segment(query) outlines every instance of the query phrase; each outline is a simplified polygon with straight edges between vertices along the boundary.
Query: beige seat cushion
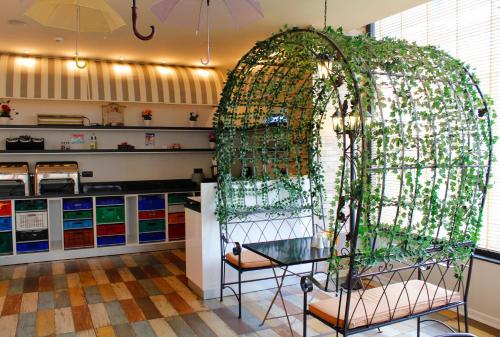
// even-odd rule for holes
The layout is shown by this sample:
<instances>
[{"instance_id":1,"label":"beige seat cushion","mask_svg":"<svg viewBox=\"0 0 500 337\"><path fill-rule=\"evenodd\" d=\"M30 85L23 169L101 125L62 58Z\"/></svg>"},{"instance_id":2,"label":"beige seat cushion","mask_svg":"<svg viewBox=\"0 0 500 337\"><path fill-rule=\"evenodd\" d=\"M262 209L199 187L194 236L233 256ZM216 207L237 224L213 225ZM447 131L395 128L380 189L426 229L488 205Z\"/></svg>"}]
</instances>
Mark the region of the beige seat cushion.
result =
<instances>
[{"instance_id":1,"label":"beige seat cushion","mask_svg":"<svg viewBox=\"0 0 500 337\"><path fill-rule=\"evenodd\" d=\"M455 303L461 301L461 297L460 293L451 291L420 280L411 280L406 285L406 291L404 288L404 283L396 283L389 285L386 289L385 294L383 287L378 287L367 289L362 295L362 291L354 291L351 296L351 303L349 309L349 327L352 328L378 323L384 322L422 312L451 303ZM309 311L315 315L335 326L344 327L345 306L347 297L343 294L339 312L339 307L340 297L334 297L316 302L309 305Z\"/></svg>"},{"instance_id":2,"label":"beige seat cushion","mask_svg":"<svg viewBox=\"0 0 500 337\"><path fill-rule=\"evenodd\" d=\"M243 249L241 253L241 263L240 268L247 269L253 268L268 267L276 265L268 259L267 259L251 251ZM234 253L230 252L226 254L226 258L232 265L237 266L239 262L238 260L238 256L233 254Z\"/></svg>"}]
</instances>

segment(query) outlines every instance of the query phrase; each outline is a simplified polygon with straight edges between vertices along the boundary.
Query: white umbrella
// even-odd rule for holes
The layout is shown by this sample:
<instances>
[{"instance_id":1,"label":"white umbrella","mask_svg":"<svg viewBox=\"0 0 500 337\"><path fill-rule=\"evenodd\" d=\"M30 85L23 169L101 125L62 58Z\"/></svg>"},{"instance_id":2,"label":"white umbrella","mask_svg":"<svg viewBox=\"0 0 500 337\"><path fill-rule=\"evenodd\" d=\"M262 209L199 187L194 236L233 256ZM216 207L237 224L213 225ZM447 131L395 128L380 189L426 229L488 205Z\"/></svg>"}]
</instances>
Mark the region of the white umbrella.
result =
<instances>
[{"instance_id":1,"label":"white umbrella","mask_svg":"<svg viewBox=\"0 0 500 337\"><path fill-rule=\"evenodd\" d=\"M175 26L188 27L193 27L197 34L202 25L206 24L208 44L207 51L207 61L201 60L202 64L207 65L210 61L210 31L212 23L209 17L211 13L217 15L217 19L213 23L213 29L232 27L236 29L249 24L264 17L259 0L159 0L151 6L151 11L162 21Z\"/></svg>"}]
</instances>

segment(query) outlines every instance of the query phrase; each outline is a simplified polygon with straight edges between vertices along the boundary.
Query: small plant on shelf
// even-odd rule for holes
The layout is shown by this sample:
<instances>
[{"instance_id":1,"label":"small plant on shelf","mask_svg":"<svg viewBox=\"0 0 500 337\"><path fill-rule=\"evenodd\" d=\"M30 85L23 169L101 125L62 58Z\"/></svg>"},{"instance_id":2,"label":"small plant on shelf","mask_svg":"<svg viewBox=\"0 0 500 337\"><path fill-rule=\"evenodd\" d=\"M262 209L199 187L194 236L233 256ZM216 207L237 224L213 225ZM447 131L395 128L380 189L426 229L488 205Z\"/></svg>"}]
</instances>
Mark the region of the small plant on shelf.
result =
<instances>
[{"instance_id":1,"label":"small plant on shelf","mask_svg":"<svg viewBox=\"0 0 500 337\"><path fill-rule=\"evenodd\" d=\"M199 114L196 112L190 112L189 115L189 123L191 127L193 127L195 126L197 121L199 117Z\"/></svg>"},{"instance_id":2,"label":"small plant on shelf","mask_svg":"<svg viewBox=\"0 0 500 337\"><path fill-rule=\"evenodd\" d=\"M215 149L216 145L216 135L215 131L212 131L208 133L209 147L211 149Z\"/></svg>"},{"instance_id":3,"label":"small plant on shelf","mask_svg":"<svg viewBox=\"0 0 500 337\"><path fill-rule=\"evenodd\" d=\"M144 110L143 110L141 115L145 126L150 126L150 125L152 118L152 110L150 109L146 109Z\"/></svg>"},{"instance_id":4,"label":"small plant on shelf","mask_svg":"<svg viewBox=\"0 0 500 337\"><path fill-rule=\"evenodd\" d=\"M19 114L15 109L11 108L10 103L12 101L2 99L0 102L0 124L5 125L6 125L14 118L11 116Z\"/></svg>"}]
</instances>

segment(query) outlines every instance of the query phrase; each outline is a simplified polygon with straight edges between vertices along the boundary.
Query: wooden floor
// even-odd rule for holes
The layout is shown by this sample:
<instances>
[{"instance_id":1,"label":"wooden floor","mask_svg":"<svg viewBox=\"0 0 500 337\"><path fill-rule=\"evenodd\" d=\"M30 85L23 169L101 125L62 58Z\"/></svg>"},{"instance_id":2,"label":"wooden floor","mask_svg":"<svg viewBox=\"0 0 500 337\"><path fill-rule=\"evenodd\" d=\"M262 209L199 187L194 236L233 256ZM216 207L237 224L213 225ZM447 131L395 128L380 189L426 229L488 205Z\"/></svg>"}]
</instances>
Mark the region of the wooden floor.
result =
<instances>
[{"instance_id":1,"label":"wooden floor","mask_svg":"<svg viewBox=\"0 0 500 337\"><path fill-rule=\"evenodd\" d=\"M227 297L222 304L219 300L201 301L186 286L184 251L178 250L143 254L137 254L14 266L0 267L0 337L56 336L99 337L170 337L175 336L190 337L241 336L264 337L291 336L285 320L273 320L260 327L260 322L274 292L267 290L244 295L244 305L243 320L236 319L237 303L233 297ZM375 331L356 336L376 336L380 337L415 336L415 320L383 328L382 334ZM302 298L298 284L285 288L286 305L292 312L300 312ZM310 328L309 336L334 336L331 330L313 318L307 321ZM422 336L437 336L446 330L435 324L424 325ZM481 337L500 336L499 332L479 326L471 331ZM293 325L297 337L303 326L300 319L294 319ZM271 314L278 315L284 314L277 305ZM318 292L313 296L320 297L325 295ZM455 324L449 318L448 323Z\"/></svg>"}]
</instances>

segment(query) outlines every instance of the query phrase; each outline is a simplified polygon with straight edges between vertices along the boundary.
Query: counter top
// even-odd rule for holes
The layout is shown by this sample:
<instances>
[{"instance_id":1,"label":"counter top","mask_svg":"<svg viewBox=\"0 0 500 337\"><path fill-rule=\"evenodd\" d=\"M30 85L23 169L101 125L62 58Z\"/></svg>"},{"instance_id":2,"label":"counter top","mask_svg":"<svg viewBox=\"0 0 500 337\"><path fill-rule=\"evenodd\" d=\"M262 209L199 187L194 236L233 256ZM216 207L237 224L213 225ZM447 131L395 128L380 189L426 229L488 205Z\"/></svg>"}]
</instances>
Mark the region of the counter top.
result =
<instances>
[{"instance_id":1,"label":"counter top","mask_svg":"<svg viewBox=\"0 0 500 337\"><path fill-rule=\"evenodd\" d=\"M157 193L195 192L200 190L200 185L197 184L188 179L175 179L173 180L160 180L138 181L104 182L82 183L80 188L81 193L77 194L46 194L42 196L5 196L7 195L0 196L0 200L11 199L55 198L72 197L86 197L91 196L114 195L140 194ZM114 186L118 188L115 190L102 188L104 186ZM102 189L98 190L99 187Z\"/></svg>"}]
</instances>

